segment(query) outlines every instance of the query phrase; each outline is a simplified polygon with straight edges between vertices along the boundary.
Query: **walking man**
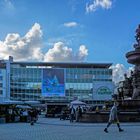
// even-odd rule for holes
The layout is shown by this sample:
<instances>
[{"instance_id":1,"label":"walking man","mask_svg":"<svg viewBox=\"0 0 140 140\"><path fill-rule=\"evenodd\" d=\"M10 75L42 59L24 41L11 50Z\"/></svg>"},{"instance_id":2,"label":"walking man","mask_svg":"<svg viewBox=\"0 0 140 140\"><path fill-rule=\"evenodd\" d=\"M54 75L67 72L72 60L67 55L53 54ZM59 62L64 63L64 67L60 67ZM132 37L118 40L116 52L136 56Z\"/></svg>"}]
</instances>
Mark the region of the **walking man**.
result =
<instances>
[{"instance_id":1,"label":"walking man","mask_svg":"<svg viewBox=\"0 0 140 140\"><path fill-rule=\"evenodd\" d=\"M121 132L125 130L121 129L120 124L118 119L117 110L117 103L118 102L114 101L114 104L110 111L109 120L107 126L104 130L107 134L108 133L108 129L111 124L113 123L117 123L117 125L120 133Z\"/></svg>"},{"instance_id":2,"label":"walking man","mask_svg":"<svg viewBox=\"0 0 140 140\"><path fill-rule=\"evenodd\" d=\"M75 115L75 110L73 106L70 108L70 122L73 122Z\"/></svg>"},{"instance_id":3,"label":"walking man","mask_svg":"<svg viewBox=\"0 0 140 140\"><path fill-rule=\"evenodd\" d=\"M32 108L29 112L30 120L30 124L33 125L34 125L35 116L35 112Z\"/></svg>"}]
</instances>

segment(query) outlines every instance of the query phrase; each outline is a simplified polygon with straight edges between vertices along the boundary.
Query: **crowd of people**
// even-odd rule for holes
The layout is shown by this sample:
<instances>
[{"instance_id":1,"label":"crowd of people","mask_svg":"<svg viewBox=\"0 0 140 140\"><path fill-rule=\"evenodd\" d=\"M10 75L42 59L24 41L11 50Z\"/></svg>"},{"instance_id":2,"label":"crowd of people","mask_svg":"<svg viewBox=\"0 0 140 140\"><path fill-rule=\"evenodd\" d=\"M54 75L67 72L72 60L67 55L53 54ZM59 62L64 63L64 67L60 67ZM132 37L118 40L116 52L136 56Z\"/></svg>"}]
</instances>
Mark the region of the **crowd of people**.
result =
<instances>
[{"instance_id":1,"label":"crowd of people","mask_svg":"<svg viewBox=\"0 0 140 140\"><path fill-rule=\"evenodd\" d=\"M65 109L67 108L62 109L60 117L60 120L64 120L69 119L71 123L72 122L75 120L77 122L79 122L80 118L82 118L82 109L79 105L78 107L70 106L72 107Z\"/></svg>"},{"instance_id":2,"label":"crowd of people","mask_svg":"<svg viewBox=\"0 0 140 140\"><path fill-rule=\"evenodd\" d=\"M82 117L82 109L79 105L77 108L74 108L74 106L71 106L70 111L70 122L73 122L75 119L76 122L80 122L79 121Z\"/></svg>"}]
</instances>

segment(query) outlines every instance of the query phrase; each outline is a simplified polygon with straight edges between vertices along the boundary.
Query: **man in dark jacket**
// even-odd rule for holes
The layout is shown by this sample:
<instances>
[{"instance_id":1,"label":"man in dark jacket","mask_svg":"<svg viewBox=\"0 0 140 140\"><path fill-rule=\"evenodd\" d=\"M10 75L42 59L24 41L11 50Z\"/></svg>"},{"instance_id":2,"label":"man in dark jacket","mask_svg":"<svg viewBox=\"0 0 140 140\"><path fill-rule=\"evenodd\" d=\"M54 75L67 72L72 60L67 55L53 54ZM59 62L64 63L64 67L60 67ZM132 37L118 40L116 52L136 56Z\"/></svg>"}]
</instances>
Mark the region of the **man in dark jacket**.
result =
<instances>
[{"instance_id":1,"label":"man in dark jacket","mask_svg":"<svg viewBox=\"0 0 140 140\"><path fill-rule=\"evenodd\" d=\"M36 119L36 114L35 110L31 109L29 112L30 120L30 124L33 125L34 125L35 117Z\"/></svg>"},{"instance_id":2,"label":"man in dark jacket","mask_svg":"<svg viewBox=\"0 0 140 140\"><path fill-rule=\"evenodd\" d=\"M75 110L73 106L70 108L70 122L73 122L75 115Z\"/></svg>"}]
</instances>

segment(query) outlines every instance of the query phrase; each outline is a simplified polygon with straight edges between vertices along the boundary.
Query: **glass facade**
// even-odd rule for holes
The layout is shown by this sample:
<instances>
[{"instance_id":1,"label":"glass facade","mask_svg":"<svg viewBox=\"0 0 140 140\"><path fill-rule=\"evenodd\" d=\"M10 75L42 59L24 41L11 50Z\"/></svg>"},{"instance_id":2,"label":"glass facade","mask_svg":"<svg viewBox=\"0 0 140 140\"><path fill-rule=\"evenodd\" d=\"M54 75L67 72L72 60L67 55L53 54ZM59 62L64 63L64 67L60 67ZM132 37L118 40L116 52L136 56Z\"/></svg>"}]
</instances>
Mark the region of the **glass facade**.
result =
<instances>
[{"instance_id":1,"label":"glass facade","mask_svg":"<svg viewBox=\"0 0 140 140\"><path fill-rule=\"evenodd\" d=\"M42 81L41 73L41 69L34 68L18 67L17 68L11 67L10 74L10 92L11 96L10 94L11 99L24 100L38 100L40 98L41 94L41 79Z\"/></svg>"},{"instance_id":2,"label":"glass facade","mask_svg":"<svg viewBox=\"0 0 140 140\"><path fill-rule=\"evenodd\" d=\"M95 68L69 68L67 69L66 70L66 96L69 96L71 98L76 97L74 98L83 99L93 99L93 94L94 83L96 83L96 81L104 81L110 82L111 85L112 83L112 71L111 69L107 69L99 68L101 69Z\"/></svg>"},{"instance_id":3,"label":"glass facade","mask_svg":"<svg viewBox=\"0 0 140 140\"><path fill-rule=\"evenodd\" d=\"M5 91L6 93L5 89L6 90L5 86L6 88L6 70L2 68L0 68L0 97L4 97L5 95Z\"/></svg>"},{"instance_id":4,"label":"glass facade","mask_svg":"<svg viewBox=\"0 0 140 140\"><path fill-rule=\"evenodd\" d=\"M63 98L67 99L72 100L76 98L84 100L92 100L93 98L94 91L95 87L94 88L95 83L99 82L106 83L109 85L112 85L112 70L107 67L96 68L95 66L93 67L86 67L83 62L83 64L79 67L75 66L76 65L69 66L69 64L62 65L62 66L58 64L56 65L51 65L50 64L49 69L53 68L54 69L60 68L65 70L65 76L64 74L65 80L65 96L63 97L43 97L42 94L42 70L48 68L48 66L42 65L44 66L38 64L37 66L32 64L32 66L28 66L28 64L24 65L20 64L11 64L10 67L10 95L11 99L18 100L39 100L42 98L59 99Z\"/></svg>"}]
</instances>

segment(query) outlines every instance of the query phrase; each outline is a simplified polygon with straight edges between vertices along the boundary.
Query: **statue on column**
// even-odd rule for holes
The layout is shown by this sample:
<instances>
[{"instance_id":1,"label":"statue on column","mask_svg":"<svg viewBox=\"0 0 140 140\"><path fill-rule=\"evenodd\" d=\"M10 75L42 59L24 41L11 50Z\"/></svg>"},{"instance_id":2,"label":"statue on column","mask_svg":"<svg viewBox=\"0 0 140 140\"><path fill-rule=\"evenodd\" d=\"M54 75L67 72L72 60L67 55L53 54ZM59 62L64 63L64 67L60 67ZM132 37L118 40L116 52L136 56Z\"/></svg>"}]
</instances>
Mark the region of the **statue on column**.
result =
<instances>
[{"instance_id":1,"label":"statue on column","mask_svg":"<svg viewBox=\"0 0 140 140\"><path fill-rule=\"evenodd\" d=\"M136 33L135 37L137 42L137 44L134 44L134 48L136 49L140 49L140 25L139 23L137 30L136 28Z\"/></svg>"},{"instance_id":2,"label":"statue on column","mask_svg":"<svg viewBox=\"0 0 140 140\"><path fill-rule=\"evenodd\" d=\"M132 97L132 82L130 76L128 79L127 74L124 74L124 79L123 83L124 95L128 97Z\"/></svg>"}]
</instances>

